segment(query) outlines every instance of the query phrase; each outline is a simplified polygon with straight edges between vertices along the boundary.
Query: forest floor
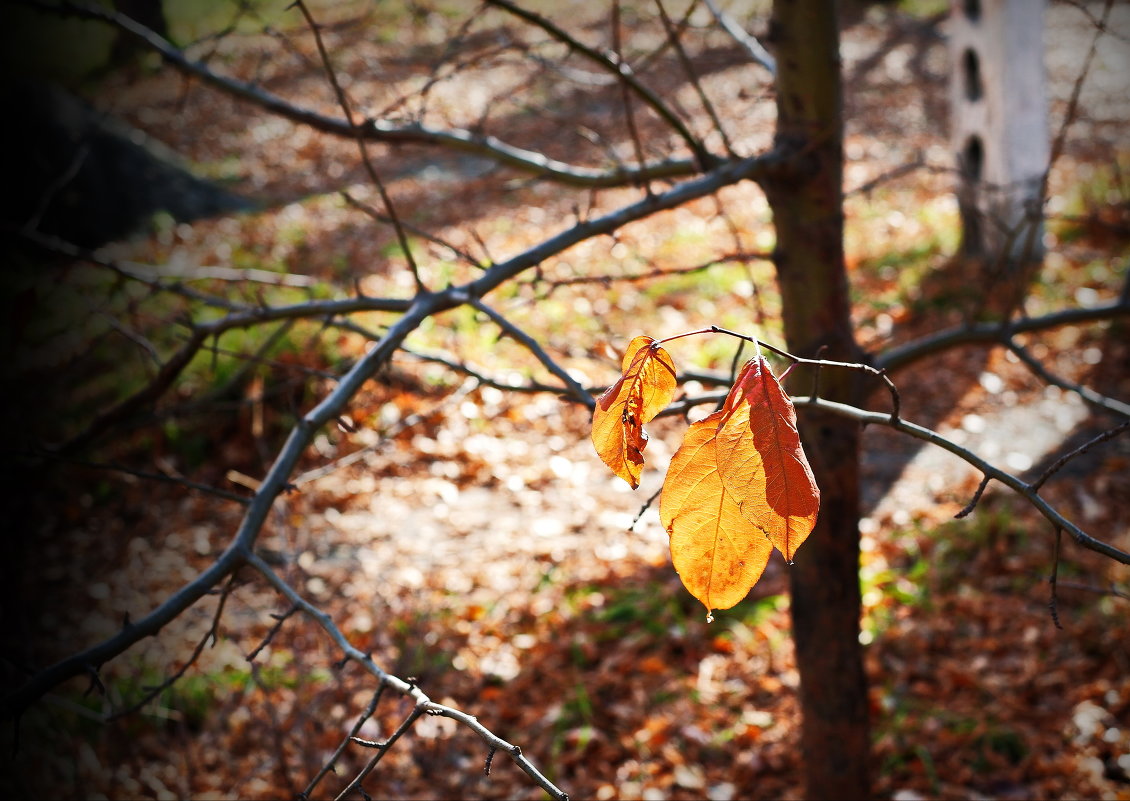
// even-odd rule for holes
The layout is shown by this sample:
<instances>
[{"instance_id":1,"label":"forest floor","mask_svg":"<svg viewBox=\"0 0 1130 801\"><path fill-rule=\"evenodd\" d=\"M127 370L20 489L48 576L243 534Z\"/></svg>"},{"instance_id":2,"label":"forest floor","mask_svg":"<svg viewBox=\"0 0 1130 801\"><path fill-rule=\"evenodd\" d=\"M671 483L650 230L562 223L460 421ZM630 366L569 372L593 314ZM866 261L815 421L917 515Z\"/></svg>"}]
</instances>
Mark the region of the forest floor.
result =
<instances>
[{"instance_id":1,"label":"forest floor","mask_svg":"<svg viewBox=\"0 0 1130 801\"><path fill-rule=\"evenodd\" d=\"M652 496L686 423L666 417L650 424L649 466L636 493L608 472L591 450L588 412L553 395L522 395L436 375L444 369L405 355L349 405L355 428L321 436L259 540L282 576L320 604L353 642L396 676L412 677L432 698L470 713L525 754L574 799L798 798L804 781L785 566L776 555L751 596L707 625L704 610L678 582ZM956 458L873 428L864 432L863 626L872 715L876 798L1130 798L1130 604L1107 588L1126 585L1125 568L1063 541L1055 616L1048 609L1055 534L1045 520L1004 488L990 488L970 517L956 521L980 477ZM44 793L70 797L269 798L297 795L339 744L373 697L372 682L313 626L294 617L275 625L287 607L264 583L244 575L226 597L217 637L179 681L136 713L102 723L91 713L124 708L186 661L213 624L219 597L209 598L101 672L106 696L84 696L85 682L69 685L26 717L22 772ZM176 226L119 247L120 254L155 263L275 262L327 283L384 291L397 278L367 272L389 243L335 197L336 188L364 182L361 172L326 165L355 163L351 143L328 141L158 72L109 83L105 103L197 164L220 164L228 151L253 154L226 168L236 190L271 202L256 214ZM57 636L41 648L46 660L115 632L125 614L137 618L219 554L238 524L241 508L170 485L126 477L92 480L88 490L58 502L46 519L36 623ZM1003 349L963 348L898 373L904 415L1029 478L1115 422L1066 391L1046 387ZM944 174L920 173L848 201L848 247L862 345L878 348L956 322L953 300L971 280L952 259L955 206ZM636 334L668 335L716 321L747 331L765 270L724 264L690 280L557 289L510 297L508 310L545 325L552 352L576 357L594 386L615 377L614 352ZM874 14L846 30L844 53L849 81L848 184L855 187L920 153L944 162L944 47L917 29L871 64L892 27ZM1051 183L1065 210L1116 214L1120 228L1049 223L1049 254L1031 312L1116 298L1126 271L1128 196L1112 190L1093 208L1081 190L1113 151L1110 131L1130 114L1104 105L1102 70ZM425 717L385 758L365 788L378 798L539 798L542 793L501 753L492 760L475 734L447 719ZM260 383L247 390L238 413L189 440L156 439L150 458L165 472L227 488L270 465L291 404L304 406L330 383L313 381L273 408ZM1130 440L1122 436L1074 461L1047 485L1044 496L1096 537L1130 549ZM409 219L428 221L454 242L474 242L460 213L478 199L477 163L406 153L388 186ZM1130 340L1124 328L1094 326L1050 331L1027 343L1064 377L1130 399ZM507 254L538 239L539 230L505 224L507 217L559 219L570 213L550 188L534 185L474 214L479 239L492 253ZM1082 14L1057 5L1051 25L1064 39L1051 45L1053 125L1061 116L1089 29ZM461 324L429 330L422 347L445 345L472 363L504 371L494 338ZM373 741L389 735L408 712L406 702L386 696L358 734ZM753 186L724 193L754 237L765 203ZM315 795L333 795L369 756L353 747ZM677 224L702 233L718 225L714 205L702 202L677 213ZM579 344L570 315L599 318L606 340ZM631 227L636 242L663 237L668 216ZM327 98L314 70L289 96ZM676 362L696 363L698 339L672 344ZM343 334L334 345L342 355L359 354L365 341ZM693 240L667 255L684 266L699 255ZM609 191L594 202L610 209L628 195ZM709 364L724 364L733 354L719 345Z\"/></svg>"}]
</instances>

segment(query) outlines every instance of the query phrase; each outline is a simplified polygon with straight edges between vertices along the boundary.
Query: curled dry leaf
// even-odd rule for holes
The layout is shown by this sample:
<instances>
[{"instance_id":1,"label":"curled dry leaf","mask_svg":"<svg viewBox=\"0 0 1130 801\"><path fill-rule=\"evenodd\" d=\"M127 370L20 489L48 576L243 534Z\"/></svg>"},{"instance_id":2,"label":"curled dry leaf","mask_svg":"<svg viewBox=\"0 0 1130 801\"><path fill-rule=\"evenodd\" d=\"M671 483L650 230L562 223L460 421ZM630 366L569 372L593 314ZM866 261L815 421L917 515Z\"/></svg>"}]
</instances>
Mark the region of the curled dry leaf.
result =
<instances>
[{"instance_id":1,"label":"curled dry leaf","mask_svg":"<svg viewBox=\"0 0 1130 801\"><path fill-rule=\"evenodd\" d=\"M631 341L623 360L621 377L597 401L592 423L592 441L599 456L615 473L629 483L633 489L638 488L643 462L643 452L648 438L642 427L672 401L676 386L676 371L670 355L661 348L652 348L653 338L639 335Z\"/></svg>"},{"instance_id":2,"label":"curled dry leaf","mask_svg":"<svg viewBox=\"0 0 1130 801\"><path fill-rule=\"evenodd\" d=\"M672 460L663 486L660 503L660 519L669 534L673 564L687 590L707 607L707 611L730 608L742 600L760 577L774 548L762 530L747 520L742 514L735 496L728 492L720 480L715 452L717 431L725 412L719 411L691 425Z\"/></svg>"},{"instance_id":3,"label":"curled dry leaf","mask_svg":"<svg viewBox=\"0 0 1130 801\"><path fill-rule=\"evenodd\" d=\"M818 515L820 494L802 447L796 423L795 408L762 356L757 356L744 366L722 409L717 435L717 461L721 484L736 498L743 517L763 530L790 563L797 549L811 533Z\"/></svg>"}]
</instances>

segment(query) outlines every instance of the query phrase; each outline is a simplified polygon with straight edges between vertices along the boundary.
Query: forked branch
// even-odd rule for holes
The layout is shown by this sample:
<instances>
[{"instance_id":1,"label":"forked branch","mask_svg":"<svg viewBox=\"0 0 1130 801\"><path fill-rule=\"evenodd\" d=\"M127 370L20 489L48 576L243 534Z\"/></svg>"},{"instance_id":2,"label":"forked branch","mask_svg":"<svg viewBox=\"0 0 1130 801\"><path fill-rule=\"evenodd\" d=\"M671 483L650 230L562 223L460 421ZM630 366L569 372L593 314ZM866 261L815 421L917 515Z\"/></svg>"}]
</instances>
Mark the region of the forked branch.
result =
<instances>
[{"instance_id":1,"label":"forked branch","mask_svg":"<svg viewBox=\"0 0 1130 801\"><path fill-rule=\"evenodd\" d=\"M489 749L503 751L552 798L564 800L569 797L540 772L522 753L521 748L499 737L484 726L473 716L452 707L432 701L418 686L386 672L375 663L370 655L354 647L331 617L302 596L273 571L258 554L252 552L246 555L246 563L258 571L279 594L320 626L341 651L346 659L359 665L381 684L415 701L414 713L408 717L397 733L386 742L390 746L395 738L408 729L418 716L425 714L446 717L466 725L482 739ZM339 797L357 787L386 749L381 749L369 765L342 793Z\"/></svg>"}]
</instances>

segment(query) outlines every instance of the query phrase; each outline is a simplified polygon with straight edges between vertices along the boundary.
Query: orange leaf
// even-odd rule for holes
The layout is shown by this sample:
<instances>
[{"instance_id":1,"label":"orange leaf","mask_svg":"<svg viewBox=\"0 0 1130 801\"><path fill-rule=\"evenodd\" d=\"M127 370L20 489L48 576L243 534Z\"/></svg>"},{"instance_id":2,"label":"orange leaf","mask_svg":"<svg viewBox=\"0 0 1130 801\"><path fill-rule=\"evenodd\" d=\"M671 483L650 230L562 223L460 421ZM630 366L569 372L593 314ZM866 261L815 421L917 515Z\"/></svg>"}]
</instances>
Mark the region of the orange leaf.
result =
<instances>
[{"instance_id":1,"label":"orange leaf","mask_svg":"<svg viewBox=\"0 0 1130 801\"><path fill-rule=\"evenodd\" d=\"M741 601L760 577L772 552L772 546L763 532L743 517L734 496L725 489L718 475L715 448L716 433L724 413L720 411L690 426L679 449L673 457L663 486L660 503L660 519L669 534L673 564L687 590L704 604L708 610L729 608Z\"/></svg>"},{"instance_id":2,"label":"orange leaf","mask_svg":"<svg viewBox=\"0 0 1130 801\"><path fill-rule=\"evenodd\" d=\"M656 416L673 398L676 386L675 366L668 353L661 348L651 349L652 337L638 336L631 341L622 363L622 376L597 401L592 424L592 441L599 456L613 471L636 489L639 484L647 438L642 426Z\"/></svg>"},{"instance_id":3,"label":"orange leaf","mask_svg":"<svg viewBox=\"0 0 1130 801\"><path fill-rule=\"evenodd\" d=\"M795 408L762 356L747 362L725 402L717 435L717 461L721 482L735 498L745 519L762 529L789 562L814 527L819 508L820 494L802 447L796 424Z\"/></svg>"}]
</instances>

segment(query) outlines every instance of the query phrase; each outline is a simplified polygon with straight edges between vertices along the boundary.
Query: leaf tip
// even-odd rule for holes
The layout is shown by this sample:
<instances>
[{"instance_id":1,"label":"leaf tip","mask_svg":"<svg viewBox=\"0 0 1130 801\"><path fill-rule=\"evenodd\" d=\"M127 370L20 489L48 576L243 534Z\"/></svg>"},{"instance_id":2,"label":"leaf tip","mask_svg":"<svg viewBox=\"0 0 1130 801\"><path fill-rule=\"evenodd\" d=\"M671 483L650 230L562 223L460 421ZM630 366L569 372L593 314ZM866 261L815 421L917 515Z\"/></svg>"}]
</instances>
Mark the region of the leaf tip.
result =
<instances>
[{"instance_id":1,"label":"leaf tip","mask_svg":"<svg viewBox=\"0 0 1130 801\"><path fill-rule=\"evenodd\" d=\"M714 622L714 617L710 611L708 611L708 613L706 617L706 624L710 624Z\"/></svg>"}]
</instances>

